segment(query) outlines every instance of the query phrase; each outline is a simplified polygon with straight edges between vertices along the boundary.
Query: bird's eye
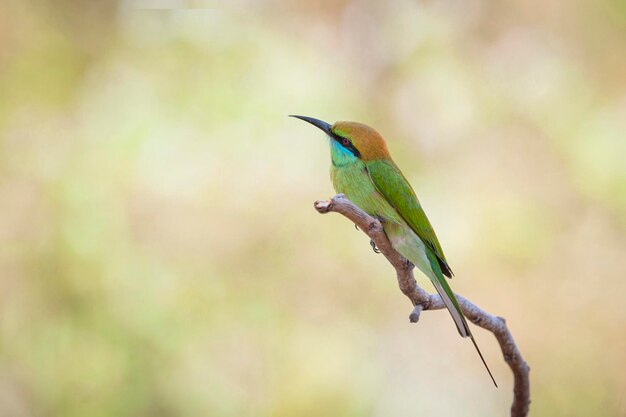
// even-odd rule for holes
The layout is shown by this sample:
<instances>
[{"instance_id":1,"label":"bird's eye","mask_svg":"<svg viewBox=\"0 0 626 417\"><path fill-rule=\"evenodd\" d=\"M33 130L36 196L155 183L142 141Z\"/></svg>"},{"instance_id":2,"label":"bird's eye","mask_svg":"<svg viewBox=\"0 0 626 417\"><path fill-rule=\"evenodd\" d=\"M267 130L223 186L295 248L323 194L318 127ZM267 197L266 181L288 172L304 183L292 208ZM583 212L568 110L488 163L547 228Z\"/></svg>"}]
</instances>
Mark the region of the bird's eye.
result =
<instances>
[{"instance_id":1,"label":"bird's eye","mask_svg":"<svg viewBox=\"0 0 626 417\"><path fill-rule=\"evenodd\" d=\"M349 141L348 139L344 138L342 140L343 145L348 146L350 142Z\"/></svg>"}]
</instances>

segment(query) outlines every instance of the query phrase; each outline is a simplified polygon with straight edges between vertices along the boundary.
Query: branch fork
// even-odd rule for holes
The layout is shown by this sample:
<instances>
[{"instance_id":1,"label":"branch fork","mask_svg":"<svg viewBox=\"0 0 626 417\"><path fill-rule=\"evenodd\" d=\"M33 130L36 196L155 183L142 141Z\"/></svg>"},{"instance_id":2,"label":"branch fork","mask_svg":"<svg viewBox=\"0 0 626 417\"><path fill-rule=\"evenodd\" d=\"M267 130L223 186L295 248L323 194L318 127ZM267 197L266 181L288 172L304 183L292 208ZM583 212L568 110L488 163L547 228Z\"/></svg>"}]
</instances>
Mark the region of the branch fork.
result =
<instances>
[{"instance_id":1,"label":"branch fork","mask_svg":"<svg viewBox=\"0 0 626 417\"><path fill-rule=\"evenodd\" d=\"M430 294L418 286L413 273L414 265L400 254L393 248L384 231L383 225L380 220L369 215L355 205L342 194L338 194L329 200L319 200L314 203L315 209L322 214L333 212L341 214L350 220L371 239L373 243L395 269L399 287L402 292L412 303L413 309L409 316L410 322L414 323L419 321L422 311L444 309L445 305L438 294ZM514 378L514 393L511 413L511 417L524 417L528 415L530 399L529 367L522 356L507 326L504 318L492 315L477 306L461 296L456 295L460 306L466 318L474 324L491 332L496 338L500 346L505 361L512 371Z\"/></svg>"}]
</instances>

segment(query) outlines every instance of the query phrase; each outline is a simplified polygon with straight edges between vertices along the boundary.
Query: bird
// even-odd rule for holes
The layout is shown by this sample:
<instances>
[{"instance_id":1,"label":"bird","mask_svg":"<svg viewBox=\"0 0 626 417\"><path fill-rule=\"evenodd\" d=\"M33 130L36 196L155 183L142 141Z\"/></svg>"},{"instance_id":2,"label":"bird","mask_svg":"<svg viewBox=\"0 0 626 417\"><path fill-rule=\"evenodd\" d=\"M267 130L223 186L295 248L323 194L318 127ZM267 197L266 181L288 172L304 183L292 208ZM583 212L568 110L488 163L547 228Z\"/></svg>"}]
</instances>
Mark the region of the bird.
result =
<instances>
[{"instance_id":1,"label":"bird","mask_svg":"<svg viewBox=\"0 0 626 417\"><path fill-rule=\"evenodd\" d=\"M390 155L385 139L374 129L362 123L346 121L338 121L332 125L321 120L307 116L289 115L309 123L323 131L329 137L331 160L330 174L335 191L342 194L369 215L380 219L385 233L394 249L412 263L429 278L450 313L460 335L470 338L493 383L497 388L497 384L479 348L456 298L447 281L453 274L434 230L410 184Z\"/></svg>"}]
</instances>

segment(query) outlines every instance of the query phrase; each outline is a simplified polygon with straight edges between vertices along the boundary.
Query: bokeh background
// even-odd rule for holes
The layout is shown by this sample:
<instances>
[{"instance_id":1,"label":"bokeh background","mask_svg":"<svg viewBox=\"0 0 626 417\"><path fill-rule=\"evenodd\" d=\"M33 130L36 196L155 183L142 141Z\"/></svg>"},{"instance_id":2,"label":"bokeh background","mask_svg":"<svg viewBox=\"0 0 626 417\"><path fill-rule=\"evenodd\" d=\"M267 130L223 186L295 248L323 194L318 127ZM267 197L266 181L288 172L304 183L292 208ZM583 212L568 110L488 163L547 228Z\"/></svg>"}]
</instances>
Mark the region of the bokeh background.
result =
<instances>
[{"instance_id":1,"label":"bokeh background","mask_svg":"<svg viewBox=\"0 0 626 417\"><path fill-rule=\"evenodd\" d=\"M0 11L0 416L461 416L503 416L511 404L512 379L492 335L476 327L475 334L502 388L494 390L469 341L459 338L450 317L442 311L425 314L418 325L408 324L410 306L383 257L372 252L366 237L341 216L316 214L312 201L332 196L327 141L317 129L285 115L295 113L328 120L358 120L374 126L388 138L391 151L420 196L456 273L452 287L490 312L504 316L531 368L532 395L531 416L625 416L626 410L626 7L624 1L367 1L59 1L5 0Z\"/></svg>"}]
</instances>

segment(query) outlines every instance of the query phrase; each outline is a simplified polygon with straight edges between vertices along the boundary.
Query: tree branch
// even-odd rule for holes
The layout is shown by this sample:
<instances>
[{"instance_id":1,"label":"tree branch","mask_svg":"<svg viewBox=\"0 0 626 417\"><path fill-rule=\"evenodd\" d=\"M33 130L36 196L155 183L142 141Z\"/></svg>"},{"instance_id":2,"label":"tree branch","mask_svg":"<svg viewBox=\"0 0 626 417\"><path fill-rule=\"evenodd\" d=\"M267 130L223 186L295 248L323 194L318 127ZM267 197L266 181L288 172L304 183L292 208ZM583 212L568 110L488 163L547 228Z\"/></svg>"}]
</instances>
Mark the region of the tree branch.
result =
<instances>
[{"instance_id":1,"label":"tree branch","mask_svg":"<svg viewBox=\"0 0 626 417\"><path fill-rule=\"evenodd\" d=\"M401 255L395 251L383 230L383 226L379 220L369 215L355 205L342 194L338 194L329 201L316 201L314 205L316 210L320 213L336 212L345 216L369 236L376 246L396 270L397 279L400 289L411 301L414 307L409 317L411 322L417 322L422 311L429 310L444 309L445 305L438 294L430 294L418 286L413 274L414 265ZM514 375L514 395L511 411L511 417L524 417L528 414L530 399L529 367L523 358L507 326L504 318L495 316L488 313L461 296L457 295L460 306L466 318L475 324L493 333L499 344L505 360Z\"/></svg>"}]
</instances>

